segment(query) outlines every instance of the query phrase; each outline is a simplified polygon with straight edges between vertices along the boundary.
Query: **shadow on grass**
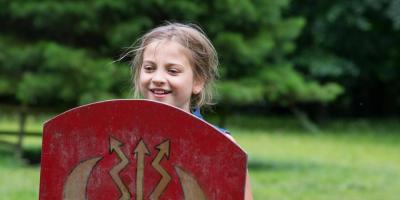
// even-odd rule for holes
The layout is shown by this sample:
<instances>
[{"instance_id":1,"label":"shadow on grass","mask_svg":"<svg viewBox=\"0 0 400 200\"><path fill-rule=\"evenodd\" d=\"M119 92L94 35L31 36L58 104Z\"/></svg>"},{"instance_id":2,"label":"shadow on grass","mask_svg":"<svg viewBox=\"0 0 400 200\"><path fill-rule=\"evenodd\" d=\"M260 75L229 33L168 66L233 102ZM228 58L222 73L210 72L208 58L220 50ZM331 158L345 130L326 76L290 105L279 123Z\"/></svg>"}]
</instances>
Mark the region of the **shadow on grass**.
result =
<instances>
[{"instance_id":1,"label":"shadow on grass","mask_svg":"<svg viewBox=\"0 0 400 200\"><path fill-rule=\"evenodd\" d=\"M245 130L248 132L256 131L260 131L264 132L267 130L270 132L288 132L305 133L309 133L304 127L296 118L290 117L276 117L254 116L233 115L228 118L226 123L227 129L238 129ZM218 122L216 118L214 118L214 123Z\"/></svg>"},{"instance_id":2,"label":"shadow on grass","mask_svg":"<svg viewBox=\"0 0 400 200\"><path fill-rule=\"evenodd\" d=\"M0 163L19 164L37 165L40 164L41 154L41 149L39 148L35 148L23 149L22 155L22 159L16 159L15 154L15 144L10 142L0 141Z\"/></svg>"},{"instance_id":3,"label":"shadow on grass","mask_svg":"<svg viewBox=\"0 0 400 200\"><path fill-rule=\"evenodd\" d=\"M1 130L0 133L0 135L11 135L16 136L20 133L16 131L7 131ZM42 133L40 132L27 132L26 131L25 136L34 136L41 137L42 135Z\"/></svg>"},{"instance_id":4,"label":"shadow on grass","mask_svg":"<svg viewBox=\"0 0 400 200\"><path fill-rule=\"evenodd\" d=\"M39 165L41 160L41 149L39 148L34 148L30 149L24 149L23 154L23 159L27 161L29 165Z\"/></svg>"},{"instance_id":5,"label":"shadow on grass","mask_svg":"<svg viewBox=\"0 0 400 200\"><path fill-rule=\"evenodd\" d=\"M3 147L1 149L5 148L10 149L11 149L15 148L15 144L10 142L0 140L0 147Z\"/></svg>"},{"instance_id":6,"label":"shadow on grass","mask_svg":"<svg viewBox=\"0 0 400 200\"><path fill-rule=\"evenodd\" d=\"M304 171L322 167L318 164L314 163L310 163L291 161L286 161L266 160L254 159L250 159L248 164L248 168L251 170L256 170L265 171L263 170L272 171Z\"/></svg>"}]
</instances>

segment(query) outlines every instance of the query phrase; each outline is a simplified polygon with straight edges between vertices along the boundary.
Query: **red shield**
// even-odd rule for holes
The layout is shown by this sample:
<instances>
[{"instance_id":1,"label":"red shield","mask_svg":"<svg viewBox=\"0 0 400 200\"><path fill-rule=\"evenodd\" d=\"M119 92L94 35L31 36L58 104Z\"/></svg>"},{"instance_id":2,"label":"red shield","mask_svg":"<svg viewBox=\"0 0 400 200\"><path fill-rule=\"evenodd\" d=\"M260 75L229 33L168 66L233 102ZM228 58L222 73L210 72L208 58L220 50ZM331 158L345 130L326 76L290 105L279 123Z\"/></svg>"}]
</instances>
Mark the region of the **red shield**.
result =
<instances>
[{"instance_id":1,"label":"red shield","mask_svg":"<svg viewBox=\"0 0 400 200\"><path fill-rule=\"evenodd\" d=\"M70 199L74 200L87 199L91 200L134 199L138 200L143 199L243 199L246 169L246 154L228 138L211 125L183 111L164 104L145 100L115 100L91 104L73 109L62 114L47 122L44 127L42 152L40 192L40 200Z\"/></svg>"}]
</instances>

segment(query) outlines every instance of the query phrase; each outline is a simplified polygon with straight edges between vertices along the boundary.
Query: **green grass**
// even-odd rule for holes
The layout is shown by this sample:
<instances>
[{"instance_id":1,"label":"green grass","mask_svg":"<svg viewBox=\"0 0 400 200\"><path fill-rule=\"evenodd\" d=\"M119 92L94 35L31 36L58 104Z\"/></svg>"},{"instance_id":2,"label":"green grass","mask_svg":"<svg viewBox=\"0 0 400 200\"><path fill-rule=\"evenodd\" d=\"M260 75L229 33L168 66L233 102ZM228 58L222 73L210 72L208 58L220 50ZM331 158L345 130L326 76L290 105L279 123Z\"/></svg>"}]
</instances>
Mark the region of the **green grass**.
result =
<instances>
[{"instance_id":1,"label":"green grass","mask_svg":"<svg viewBox=\"0 0 400 200\"><path fill-rule=\"evenodd\" d=\"M19 126L18 116L16 115L6 115L1 117L0 118L0 131L3 132L13 132L18 130ZM46 115L42 116L35 117L31 116L27 117L26 124L26 131L30 133L39 134L42 130L42 124L50 117Z\"/></svg>"},{"instance_id":2,"label":"green grass","mask_svg":"<svg viewBox=\"0 0 400 200\"><path fill-rule=\"evenodd\" d=\"M228 129L236 140L249 155L249 168L253 192L255 199L292 200L348 200L397 200L400 189L400 123L397 119L381 120L350 120L346 119L333 121L325 124L321 127L321 133L312 134L302 129L296 121L292 119L232 116L228 122ZM14 160L11 151L5 146L0 146L0 189L1 199L9 200L20 199L37 199L39 186L39 165L28 165ZM25 153L28 157L39 154L40 146L40 137L30 136L24 141ZM29 119L31 132L41 132L41 120ZM12 130L11 125L15 121L2 119L0 123L0 131L6 129ZM0 141L15 142L15 136L6 134L0 134Z\"/></svg>"},{"instance_id":3,"label":"green grass","mask_svg":"<svg viewBox=\"0 0 400 200\"><path fill-rule=\"evenodd\" d=\"M387 200L398 199L398 193L400 189L400 124L395 120L380 121L352 120L335 121L326 125L321 133L311 134L298 127L294 121L286 121L271 119L271 122L278 121L270 126L268 120L259 118L246 120L241 117L233 117L228 128L241 146L249 154L249 166L252 185L255 199L278 199L283 200L302 199L307 200L332 199L346 199L357 200L374 199L378 200L383 199ZM281 123L281 127L274 125Z\"/></svg>"},{"instance_id":4,"label":"green grass","mask_svg":"<svg viewBox=\"0 0 400 200\"><path fill-rule=\"evenodd\" d=\"M21 200L38 199L39 183L39 171L40 169L38 165L32 166L24 164L19 161L15 161L12 156L9 155L13 153L11 151L4 148L0 148L0 189L1 199L8 200Z\"/></svg>"},{"instance_id":5,"label":"green grass","mask_svg":"<svg viewBox=\"0 0 400 200\"><path fill-rule=\"evenodd\" d=\"M333 135L311 136L288 135L275 133L271 134L257 133L252 133L251 136L242 134L235 136L239 142L249 155L249 164L254 194L257 199L378 199L398 199L397 193L400 189L400 148L394 145L390 145L376 141L357 141L354 135L349 139L345 137L337 138Z\"/></svg>"},{"instance_id":6,"label":"green grass","mask_svg":"<svg viewBox=\"0 0 400 200\"><path fill-rule=\"evenodd\" d=\"M0 199L9 200L22 200L38 199L39 193L39 184L40 180L39 175L40 168L38 164L34 165L30 165L28 160L18 160L14 159L12 147L8 144L15 144L17 141L16 133L18 129L18 119L14 116L0 117L0 143L0 168ZM23 142L24 153L23 153L25 157L38 160L40 155L41 139L40 135L42 130L42 124L45 120L45 118L41 117L39 119L30 117L27 120L27 124L26 131L34 135L27 136Z\"/></svg>"}]
</instances>

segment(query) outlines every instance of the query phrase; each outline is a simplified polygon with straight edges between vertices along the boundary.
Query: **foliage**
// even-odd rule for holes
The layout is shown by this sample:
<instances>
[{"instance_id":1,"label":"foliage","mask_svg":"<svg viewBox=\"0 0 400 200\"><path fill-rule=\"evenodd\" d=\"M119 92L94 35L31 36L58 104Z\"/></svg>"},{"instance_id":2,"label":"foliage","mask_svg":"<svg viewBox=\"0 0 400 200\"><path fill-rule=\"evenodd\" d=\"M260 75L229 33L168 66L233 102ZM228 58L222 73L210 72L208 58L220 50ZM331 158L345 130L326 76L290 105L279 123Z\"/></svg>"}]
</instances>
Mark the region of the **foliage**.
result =
<instances>
[{"instance_id":1,"label":"foliage","mask_svg":"<svg viewBox=\"0 0 400 200\"><path fill-rule=\"evenodd\" d=\"M289 5L289 1L276 0L270 1L237 1L233 0L213 1L160 1L94 0L81 2L75 1L27 1L1 1L0 16L4 19L0 22L3 43L5 49L0 70L15 74L18 67L19 72L12 80L7 78L0 80L0 97L15 100L21 103L35 105L52 103L79 104L101 99L121 96L129 91L118 86L129 81L128 67L123 68L111 63L111 58L116 58L123 48L130 46L143 32L166 21L193 22L202 26L215 45L220 55L222 69L222 79L219 91L222 102L230 105L247 104L264 101L280 102L290 96L290 103L309 102L325 102L333 100L341 92L333 92L318 81L309 78L292 67L284 67L293 63L287 57L296 50L295 40L301 32L306 20L300 16L283 17L283 12ZM300 86L282 90L262 89L270 84L279 85L287 85L286 81L296 82ZM269 80L261 75L268 73L291 78ZM311 94L316 96L307 99L302 98ZM15 94L10 86L17 86ZM340 88L336 83L335 87Z\"/></svg>"},{"instance_id":2,"label":"foliage","mask_svg":"<svg viewBox=\"0 0 400 200\"><path fill-rule=\"evenodd\" d=\"M335 83L331 83L321 84L314 80L307 80L298 72L292 69L291 65L276 67L263 71L263 79L267 84L265 85L266 95L268 100L275 102L275 101L284 106L292 105L297 102L317 102L326 103L334 100L337 96L343 92L343 88L339 85Z\"/></svg>"},{"instance_id":3,"label":"foliage","mask_svg":"<svg viewBox=\"0 0 400 200\"><path fill-rule=\"evenodd\" d=\"M15 95L16 100L24 105L45 106L75 105L79 103L87 103L99 99L106 99L114 96L108 90L114 83L112 78L116 73L117 67L108 60L96 58L92 58L85 50L68 48L52 42L40 42L29 45L11 45L12 42L3 40L1 44L3 50L0 57L1 73L4 76L2 80L7 84L2 89L2 94Z\"/></svg>"},{"instance_id":4,"label":"foliage","mask_svg":"<svg viewBox=\"0 0 400 200\"><path fill-rule=\"evenodd\" d=\"M333 80L346 88L343 96L337 104L349 112L367 115L386 115L394 114L400 107L400 98L398 94L400 90L400 85L398 81L400 72L399 64L400 52L398 46L400 39L399 18L400 4L398 0L381 0L377 1L365 0L348 1L344 0L334 1L305 1L293 0L287 13L303 16L307 19L307 24L297 42L298 47L296 53L296 68L308 74L314 79L324 82Z\"/></svg>"}]
</instances>

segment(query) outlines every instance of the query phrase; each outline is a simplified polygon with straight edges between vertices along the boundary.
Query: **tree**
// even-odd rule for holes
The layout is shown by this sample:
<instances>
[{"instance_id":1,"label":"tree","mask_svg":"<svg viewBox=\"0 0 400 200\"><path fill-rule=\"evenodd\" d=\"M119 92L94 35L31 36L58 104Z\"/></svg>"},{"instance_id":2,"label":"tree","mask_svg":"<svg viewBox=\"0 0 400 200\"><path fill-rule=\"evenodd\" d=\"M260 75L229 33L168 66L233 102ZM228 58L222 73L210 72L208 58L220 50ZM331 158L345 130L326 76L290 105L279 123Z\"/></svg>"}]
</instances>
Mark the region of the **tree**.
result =
<instances>
[{"instance_id":1,"label":"tree","mask_svg":"<svg viewBox=\"0 0 400 200\"><path fill-rule=\"evenodd\" d=\"M223 69L222 80L219 87L220 97L223 103L222 108L223 113L230 109L226 108L232 105L250 104L265 101L287 107L297 116L305 127L313 131L317 129L304 112L299 109L298 104L313 102L327 103L332 101L343 92L343 88L338 84L332 81L322 82L299 71L294 67L294 62L289 58L296 48L295 40L301 32L306 21L300 16L284 17L284 11L289 5L289 1L242 2L236 2L230 1L224 2L218 1L222 6L214 6L221 9L212 13L223 13L222 20L214 21L212 25L216 27L224 27L214 39L216 47L219 50ZM220 125L224 125L225 118L223 116ZM238 15L236 18L231 15Z\"/></svg>"},{"instance_id":2,"label":"tree","mask_svg":"<svg viewBox=\"0 0 400 200\"><path fill-rule=\"evenodd\" d=\"M400 5L398 0L383 0L377 1L363 0L349 1L342 0L338 1L293 1L289 10L290 14L294 14L304 16L308 23L297 42L299 47L296 53L296 68L308 74L313 78L324 82L329 81L335 81L344 87L346 92L339 100L334 108L339 109L344 113L351 115L362 115L366 116L377 115L394 115L400 107L400 99L397 95L400 91L400 85L398 81L400 72L399 63L400 51L398 47L400 43L399 26L399 15Z\"/></svg>"},{"instance_id":3,"label":"tree","mask_svg":"<svg viewBox=\"0 0 400 200\"><path fill-rule=\"evenodd\" d=\"M53 102L62 102L69 105L81 103L112 96L120 96L124 93L119 88L129 75L128 68L105 64L118 57L121 52L121 47L127 47L150 28L168 21L193 22L202 26L215 45L220 56L222 76L219 88L221 104L226 107L241 104L250 104L267 101L290 107L305 102L329 102L340 94L339 86L330 81L322 83L317 79L297 70L289 56L296 50L295 41L305 24L304 18L299 15L285 16L284 12L290 4L290 0L250 1L229 0L213 1L161 1L157 0L141 1L117 0L67 1L35 0L31 1L16 0L14 1L1 1L0 17L5 20L0 21L2 41L7 41L7 47L16 60L3 59L6 64L0 67L8 73L16 73L14 69L19 68L18 91L15 96L8 94L5 89L0 94L3 100L8 99L20 103L24 102L49 105ZM18 54L19 48L25 49L25 59ZM1 81L0 87L8 88L9 81ZM112 78L106 75L112 73ZM74 80L72 85L68 80Z\"/></svg>"},{"instance_id":4,"label":"tree","mask_svg":"<svg viewBox=\"0 0 400 200\"><path fill-rule=\"evenodd\" d=\"M20 127L16 153L19 158L21 155L21 149L24 132L25 121L30 108L35 107L46 107L65 108L80 104L92 102L97 100L113 98L115 95L111 93L110 88L113 83L113 77L117 72L116 66L109 60L92 58L88 53L83 50L78 50L64 47L52 42L40 42L30 45L15 45L16 41L8 41L2 40L0 47L5 50L0 53L0 69L2 77L0 94L3 99L11 99L13 104L17 104L20 118Z\"/></svg>"}]
</instances>

